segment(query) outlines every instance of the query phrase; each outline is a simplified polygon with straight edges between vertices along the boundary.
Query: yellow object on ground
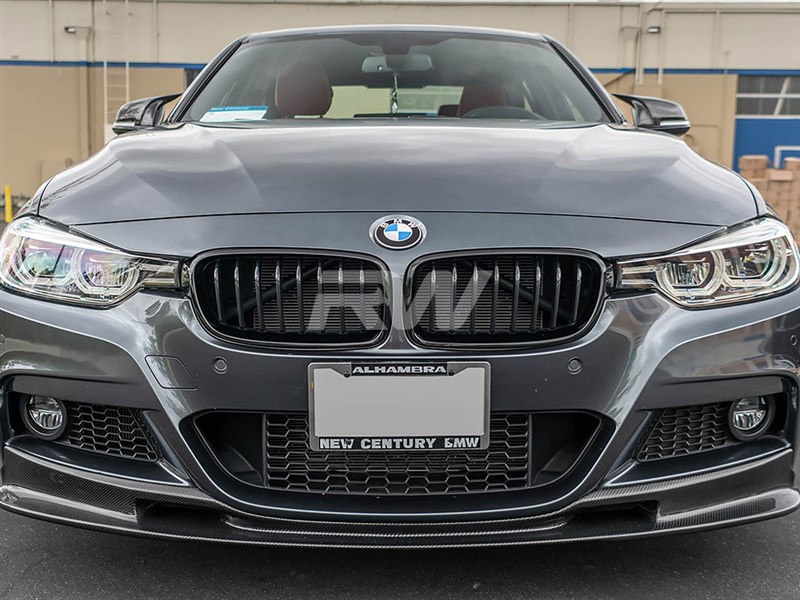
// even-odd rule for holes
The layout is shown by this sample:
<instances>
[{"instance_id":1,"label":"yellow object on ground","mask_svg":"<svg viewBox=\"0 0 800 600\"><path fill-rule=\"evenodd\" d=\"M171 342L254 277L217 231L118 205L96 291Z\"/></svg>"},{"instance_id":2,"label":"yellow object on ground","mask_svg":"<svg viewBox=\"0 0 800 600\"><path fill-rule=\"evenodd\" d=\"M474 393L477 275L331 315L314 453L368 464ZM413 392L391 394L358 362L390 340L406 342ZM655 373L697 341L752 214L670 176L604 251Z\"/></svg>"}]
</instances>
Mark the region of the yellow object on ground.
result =
<instances>
[{"instance_id":1,"label":"yellow object on ground","mask_svg":"<svg viewBox=\"0 0 800 600\"><path fill-rule=\"evenodd\" d=\"M5 204L5 222L8 223L12 221L13 215L13 211L11 191L11 186L6 185L4 190Z\"/></svg>"}]
</instances>

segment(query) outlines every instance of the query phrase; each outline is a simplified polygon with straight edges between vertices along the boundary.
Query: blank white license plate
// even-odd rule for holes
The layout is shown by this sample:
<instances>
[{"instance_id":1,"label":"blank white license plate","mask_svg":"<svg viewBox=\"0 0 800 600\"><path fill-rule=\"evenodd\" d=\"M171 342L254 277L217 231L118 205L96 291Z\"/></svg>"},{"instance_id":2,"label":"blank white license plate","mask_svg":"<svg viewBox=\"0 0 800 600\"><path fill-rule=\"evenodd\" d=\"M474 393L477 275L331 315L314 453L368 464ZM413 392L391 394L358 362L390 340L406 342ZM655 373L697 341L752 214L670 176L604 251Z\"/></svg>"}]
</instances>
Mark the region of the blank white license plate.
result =
<instances>
[{"instance_id":1,"label":"blank white license plate","mask_svg":"<svg viewBox=\"0 0 800 600\"><path fill-rule=\"evenodd\" d=\"M313 363L309 365L310 446L314 450L351 451L446 451L485 448L489 445L489 364L484 362L450 362L443 363Z\"/></svg>"}]
</instances>

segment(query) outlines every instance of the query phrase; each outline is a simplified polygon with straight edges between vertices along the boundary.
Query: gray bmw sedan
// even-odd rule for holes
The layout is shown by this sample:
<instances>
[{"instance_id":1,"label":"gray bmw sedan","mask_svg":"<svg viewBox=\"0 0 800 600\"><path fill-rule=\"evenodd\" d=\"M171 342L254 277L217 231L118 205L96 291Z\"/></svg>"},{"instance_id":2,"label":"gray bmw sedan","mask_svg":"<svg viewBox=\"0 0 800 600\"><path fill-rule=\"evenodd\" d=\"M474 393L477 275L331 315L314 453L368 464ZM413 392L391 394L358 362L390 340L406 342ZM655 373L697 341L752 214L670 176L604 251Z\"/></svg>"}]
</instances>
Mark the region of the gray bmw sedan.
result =
<instances>
[{"instance_id":1,"label":"gray bmw sedan","mask_svg":"<svg viewBox=\"0 0 800 600\"><path fill-rule=\"evenodd\" d=\"M119 109L114 138L99 154L48 180L6 228L0 244L0 506L19 514L106 531L251 544L406 548L540 543L647 536L728 526L785 515L797 508L800 269L794 236L743 178L698 156L678 137L691 127L680 105L655 98L621 95L634 115L629 124L604 89L567 49L546 36L466 28L373 26L283 31L245 36L224 49L165 113L175 94L132 102Z\"/></svg>"}]
</instances>

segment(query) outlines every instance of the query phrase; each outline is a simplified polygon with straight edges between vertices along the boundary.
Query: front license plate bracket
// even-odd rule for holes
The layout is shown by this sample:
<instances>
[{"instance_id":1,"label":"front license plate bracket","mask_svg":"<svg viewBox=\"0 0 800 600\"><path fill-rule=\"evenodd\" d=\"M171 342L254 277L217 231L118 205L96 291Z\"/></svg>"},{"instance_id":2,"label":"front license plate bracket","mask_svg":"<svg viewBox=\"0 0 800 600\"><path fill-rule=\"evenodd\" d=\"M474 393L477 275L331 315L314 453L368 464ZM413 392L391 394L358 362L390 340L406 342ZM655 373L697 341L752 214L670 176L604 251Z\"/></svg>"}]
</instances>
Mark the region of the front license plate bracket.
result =
<instances>
[{"instance_id":1,"label":"front license plate bracket","mask_svg":"<svg viewBox=\"0 0 800 600\"><path fill-rule=\"evenodd\" d=\"M309 443L313 451L441 451L485 449L489 444L490 390L490 368L488 363L477 361L454 361L431 363L396 363L350 362L310 363L308 370L309 400Z\"/></svg>"}]
</instances>

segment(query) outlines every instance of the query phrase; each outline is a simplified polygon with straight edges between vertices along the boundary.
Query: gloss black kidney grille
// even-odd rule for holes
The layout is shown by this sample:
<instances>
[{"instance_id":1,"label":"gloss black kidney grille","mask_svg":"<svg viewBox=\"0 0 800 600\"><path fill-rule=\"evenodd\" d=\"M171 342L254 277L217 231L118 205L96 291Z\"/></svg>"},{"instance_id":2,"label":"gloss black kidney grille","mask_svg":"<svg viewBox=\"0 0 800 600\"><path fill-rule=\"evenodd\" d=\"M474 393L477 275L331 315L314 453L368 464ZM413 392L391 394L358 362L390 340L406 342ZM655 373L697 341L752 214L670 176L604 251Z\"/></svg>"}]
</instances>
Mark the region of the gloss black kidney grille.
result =
<instances>
[{"instance_id":1,"label":"gloss black kidney grille","mask_svg":"<svg viewBox=\"0 0 800 600\"><path fill-rule=\"evenodd\" d=\"M433 259L420 264L412 271L410 298L413 337L425 343L448 345L517 344L560 341L580 333L595 315L600 301L603 282L603 269L597 261L578 255L528 254L500 254L496 255L458 256Z\"/></svg>"},{"instance_id":2,"label":"gloss black kidney grille","mask_svg":"<svg viewBox=\"0 0 800 600\"><path fill-rule=\"evenodd\" d=\"M205 320L215 332L229 338L252 342L318 345L364 345L377 342L387 330L388 308L386 276L379 264L360 258L319 255L248 254L219 256L203 260L196 268L194 286L198 306Z\"/></svg>"}]
</instances>

